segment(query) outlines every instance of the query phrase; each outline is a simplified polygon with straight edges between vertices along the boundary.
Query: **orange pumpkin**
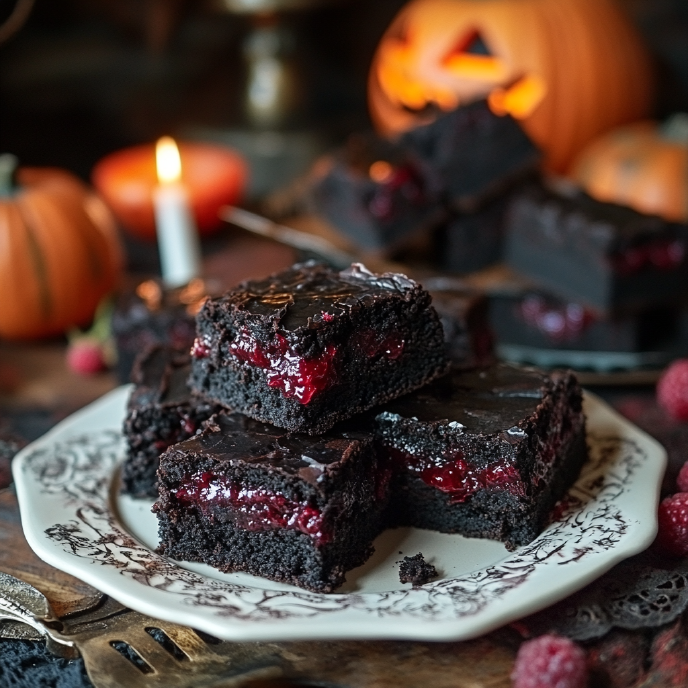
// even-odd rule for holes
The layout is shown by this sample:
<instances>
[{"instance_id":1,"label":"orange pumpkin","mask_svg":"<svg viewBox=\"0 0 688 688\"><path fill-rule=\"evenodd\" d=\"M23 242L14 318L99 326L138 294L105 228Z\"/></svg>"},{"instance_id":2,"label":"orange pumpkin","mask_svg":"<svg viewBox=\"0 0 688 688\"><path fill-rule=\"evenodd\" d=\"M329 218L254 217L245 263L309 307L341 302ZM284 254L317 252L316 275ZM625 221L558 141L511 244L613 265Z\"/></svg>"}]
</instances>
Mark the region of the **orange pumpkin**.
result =
<instances>
[{"instance_id":1,"label":"orange pumpkin","mask_svg":"<svg viewBox=\"0 0 688 688\"><path fill-rule=\"evenodd\" d=\"M430 119L438 108L445 111L486 96L497 113L507 111L519 119L532 139L545 151L547 167L558 172L567 169L574 155L589 141L610 128L647 116L652 100L652 81L649 59L635 31L613 0L414 0L402 9L382 38L370 69L368 89L370 112L376 127L384 134L394 136Z\"/></svg>"},{"instance_id":2,"label":"orange pumpkin","mask_svg":"<svg viewBox=\"0 0 688 688\"><path fill-rule=\"evenodd\" d=\"M630 206L641 212L659 215L670 221L688 222L688 115L676 115L663 126L649 120L617 129L600 137L583 150L572 166L571 176L593 196L601 200Z\"/></svg>"},{"instance_id":3,"label":"orange pumpkin","mask_svg":"<svg viewBox=\"0 0 688 688\"><path fill-rule=\"evenodd\" d=\"M71 327L83 325L91 319L99 302L117 284L122 268L121 254L114 221L104 204L74 176L61 170L46 168L22 168L17 175L18 186L4 193L0 191L0 337L11 339L27 339L59 334Z\"/></svg>"}]
</instances>

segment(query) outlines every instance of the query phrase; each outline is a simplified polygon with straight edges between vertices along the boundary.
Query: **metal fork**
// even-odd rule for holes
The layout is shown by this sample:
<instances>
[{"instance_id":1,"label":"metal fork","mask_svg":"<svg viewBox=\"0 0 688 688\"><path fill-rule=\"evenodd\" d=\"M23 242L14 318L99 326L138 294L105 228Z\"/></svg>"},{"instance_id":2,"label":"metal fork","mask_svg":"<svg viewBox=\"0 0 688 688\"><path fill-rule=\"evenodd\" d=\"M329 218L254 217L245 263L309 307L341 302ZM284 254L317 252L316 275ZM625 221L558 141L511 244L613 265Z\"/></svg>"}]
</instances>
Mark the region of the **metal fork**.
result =
<instances>
[{"instance_id":1,"label":"metal fork","mask_svg":"<svg viewBox=\"0 0 688 688\"><path fill-rule=\"evenodd\" d=\"M284 669L260 648L242 644L222 642L183 626L158 620L129 610L106 597L103 605L70 623L66 616L64 623L57 619L46 597L31 585L0 571L0 618L28 624L45 638L51 651L68 658L82 657L89 677L96 688L237 688L259 681L268 681L284 677Z\"/></svg>"}]
</instances>

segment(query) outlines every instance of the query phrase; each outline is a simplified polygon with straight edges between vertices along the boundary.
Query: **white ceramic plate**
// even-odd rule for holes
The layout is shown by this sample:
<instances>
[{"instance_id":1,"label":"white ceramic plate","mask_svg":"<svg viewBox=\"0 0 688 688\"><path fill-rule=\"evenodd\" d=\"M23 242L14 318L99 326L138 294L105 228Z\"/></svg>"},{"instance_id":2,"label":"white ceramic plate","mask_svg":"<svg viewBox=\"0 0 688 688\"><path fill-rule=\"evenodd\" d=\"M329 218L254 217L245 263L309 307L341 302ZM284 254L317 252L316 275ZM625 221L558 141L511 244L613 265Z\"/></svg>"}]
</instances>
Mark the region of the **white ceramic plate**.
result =
<instances>
[{"instance_id":1,"label":"white ceramic plate","mask_svg":"<svg viewBox=\"0 0 688 688\"><path fill-rule=\"evenodd\" d=\"M562 503L561 515L532 543L510 554L500 543L414 529L390 530L375 541L376 553L367 564L349 573L344 587L335 594L318 594L244 574L223 574L207 566L175 562L156 554L156 522L148 503L118 495L118 467L124 455L121 428L129 388L122 386L64 421L42 438L23 450L13 463L24 533L33 550L46 562L81 579L141 613L194 627L228 640L264 640L397 638L423 640L459 640L476 636L556 602L592 581L619 561L648 547L655 535L658 492L667 457L662 447L589 393L585 399L591 454L579 480ZM418 589L399 583L397 560L420 551L439 569L440 579Z\"/></svg>"}]
</instances>

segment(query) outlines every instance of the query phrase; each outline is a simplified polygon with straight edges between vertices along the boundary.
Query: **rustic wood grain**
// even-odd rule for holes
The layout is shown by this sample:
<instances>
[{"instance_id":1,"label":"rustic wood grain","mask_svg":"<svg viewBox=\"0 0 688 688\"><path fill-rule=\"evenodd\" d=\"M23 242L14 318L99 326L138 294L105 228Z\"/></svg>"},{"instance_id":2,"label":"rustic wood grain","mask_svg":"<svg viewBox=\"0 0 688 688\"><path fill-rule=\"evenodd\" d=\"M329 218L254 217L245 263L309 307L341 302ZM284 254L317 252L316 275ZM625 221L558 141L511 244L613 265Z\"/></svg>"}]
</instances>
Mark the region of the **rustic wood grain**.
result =
<instances>
[{"instance_id":1,"label":"rustic wood grain","mask_svg":"<svg viewBox=\"0 0 688 688\"><path fill-rule=\"evenodd\" d=\"M58 616L62 616L66 614L92 605L102 596L99 592L85 583L44 563L31 549L23 535L16 496L11 488L0 492L0 569L32 585L46 595Z\"/></svg>"}]
</instances>

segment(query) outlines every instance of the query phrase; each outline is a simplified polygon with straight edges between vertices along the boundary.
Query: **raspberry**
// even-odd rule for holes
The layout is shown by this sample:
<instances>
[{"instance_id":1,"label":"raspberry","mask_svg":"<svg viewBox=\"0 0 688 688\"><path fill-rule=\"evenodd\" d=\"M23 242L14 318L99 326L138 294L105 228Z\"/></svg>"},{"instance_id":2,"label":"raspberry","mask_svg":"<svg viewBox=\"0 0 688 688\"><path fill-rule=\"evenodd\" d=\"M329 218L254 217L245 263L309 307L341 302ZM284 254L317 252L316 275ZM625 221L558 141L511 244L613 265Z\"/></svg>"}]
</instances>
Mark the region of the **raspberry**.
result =
<instances>
[{"instance_id":1,"label":"raspberry","mask_svg":"<svg viewBox=\"0 0 688 688\"><path fill-rule=\"evenodd\" d=\"M678 488L680 492L688 492L688 461L682 467L679 472L676 483Z\"/></svg>"},{"instance_id":2,"label":"raspberry","mask_svg":"<svg viewBox=\"0 0 688 688\"><path fill-rule=\"evenodd\" d=\"M75 340L70 345L67 351L67 363L69 368L74 372L83 375L91 375L103 371L106 367L102 347L100 343L96 340L83 338Z\"/></svg>"},{"instance_id":3,"label":"raspberry","mask_svg":"<svg viewBox=\"0 0 688 688\"><path fill-rule=\"evenodd\" d=\"M587 669L585 652L577 645L569 639L553 635L544 635L524 643L520 647L512 674L513 688L584 688L587 684Z\"/></svg>"},{"instance_id":4,"label":"raspberry","mask_svg":"<svg viewBox=\"0 0 688 688\"><path fill-rule=\"evenodd\" d=\"M659 506L658 517L658 534L656 542L666 553L677 556L688 556L688 492L680 492L664 499Z\"/></svg>"},{"instance_id":5,"label":"raspberry","mask_svg":"<svg viewBox=\"0 0 688 688\"><path fill-rule=\"evenodd\" d=\"M664 372L657 385L657 397L660 404L663 407L675 418L679 420L688 421L688 359L680 359L671 364Z\"/></svg>"}]
</instances>

